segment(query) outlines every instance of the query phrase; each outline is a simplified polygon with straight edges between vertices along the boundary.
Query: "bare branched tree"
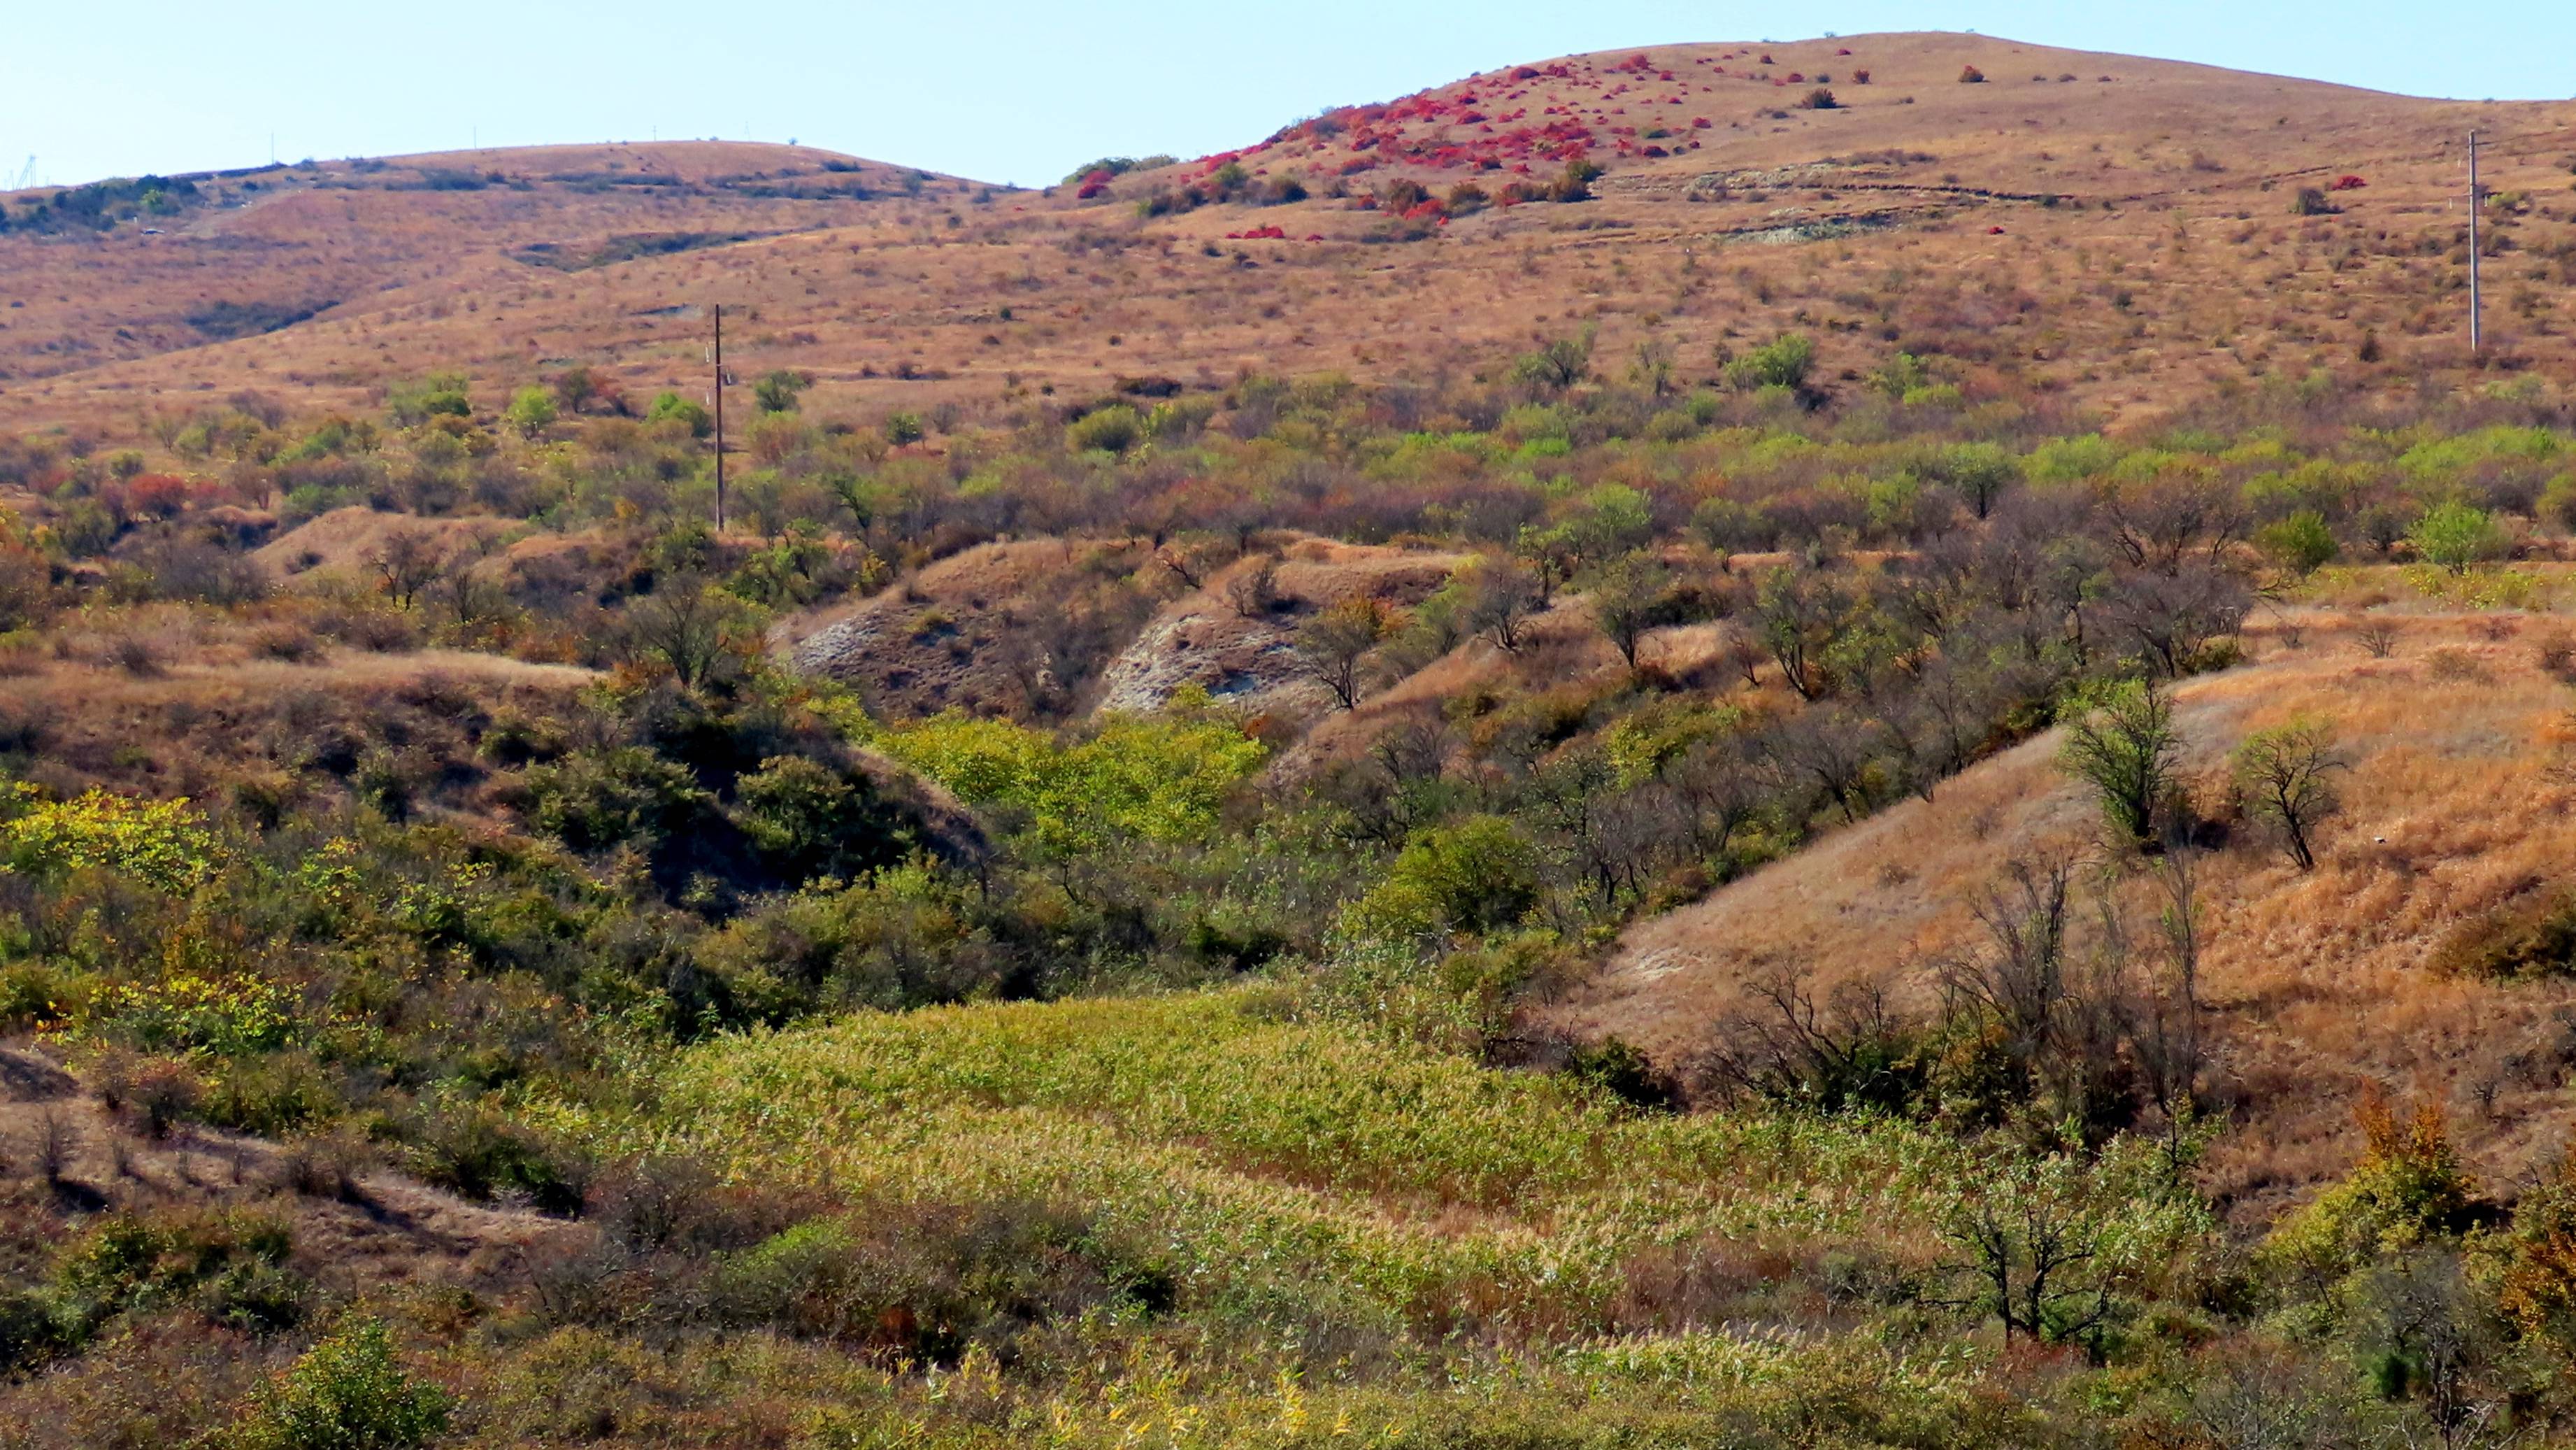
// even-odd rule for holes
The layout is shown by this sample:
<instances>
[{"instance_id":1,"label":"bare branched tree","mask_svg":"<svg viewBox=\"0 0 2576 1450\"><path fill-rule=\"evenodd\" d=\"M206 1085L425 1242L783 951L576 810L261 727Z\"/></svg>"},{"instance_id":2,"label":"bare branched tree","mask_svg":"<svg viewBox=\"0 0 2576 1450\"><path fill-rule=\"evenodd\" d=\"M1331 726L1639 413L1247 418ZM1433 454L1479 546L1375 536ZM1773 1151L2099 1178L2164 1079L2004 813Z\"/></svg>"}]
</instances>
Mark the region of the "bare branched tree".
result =
<instances>
[{"instance_id":1,"label":"bare branched tree","mask_svg":"<svg viewBox=\"0 0 2576 1450\"><path fill-rule=\"evenodd\" d=\"M2301 871L2313 870L2316 861L2312 839L2319 824L2340 807L2330 776L2350 767L2337 745L2331 722L2306 717L2275 728L2250 734L2231 757L2234 772L2251 812L2277 829L2292 859Z\"/></svg>"},{"instance_id":2,"label":"bare branched tree","mask_svg":"<svg viewBox=\"0 0 2576 1450\"><path fill-rule=\"evenodd\" d=\"M2101 1263L2108 1228L2098 1192L2084 1166L2065 1156L2034 1157L2001 1153L1967 1177L1962 1196L1939 1231L1956 1256L1943 1267L1944 1277L1965 1291L1931 1298L1954 1307L1984 1309L2000 1318L2007 1343L2017 1334L2037 1340L2061 1342L2082 1337L2108 1317L2112 1279Z\"/></svg>"},{"instance_id":3,"label":"bare branched tree","mask_svg":"<svg viewBox=\"0 0 2576 1450\"><path fill-rule=\"evenodd\" d=\"M427 528L407 527L392 530L364 556L383 593L399 609L409 612L421 591L435 581L446 566L446 556L434 533Z\"/></svg>"},{"instance_id":4,"label":"bare branched tree","mask_svg":"<svg viewBox=\"0 0 2576 1450\"><path fill-rule=\"evenodd\" d=\"M1883 982L1854 980L1839 984L1820 999L1792 968L1778 967L1748 976L1743 985L1750 1005L1721 1022L1713 1046L1694 1063L1691 1075L1698 1091L1729 1097L1748 1094L1828 1112L1864 1106L1900 1111L1920 1085L1921 1064L1908 1049L1912 1035L1892 1006Z\"/></svg>"},{"instance_id":5,"label":"bare branched tree","mask_svg":"<svg viewBox=\"0 0 2576 1450\"><path fill-rule=\"evenodd\" d=\"M1343 710L1354 708L1362 695L1361 663L1387 634L1388 618L1385 607L1372 597L1360 596L1331 605L1304 621L1296 631L1293 648L1305 671L1325 685Z\"/></svg>"},{"instance_id":6,"label":"bare branched tree","mask_svg":"<svg viewBox=\"0 0 2576 1450\"><path fill-rule=\"evenodd\" d=\"M1499 649L1513 653L1520 651L1527 621L1544 607L1544 596L1538 575L1521 562L1490 557L1471 564L1460 576L1464 583L1465 617L1468 628L1488 635Z\"/></svg>"},{"instance_id":7,"label":"bare branched tree","mask_svg":"<svg viewBox=\"0 0 2576 1450\"><path fill-rule=\"evenodd\" d=\"M1988 950L1952 961L1942 972L1942 983L1956 1001L1963 1001L2001 1025L2016 1061L2031 1065L2049 1048L2068 994L2067 943L2073 874L2071 863L2018 860L2008 866L2006 883L1990 891L1976 913L1988 936Z\"/></svg>"}]
</instances>

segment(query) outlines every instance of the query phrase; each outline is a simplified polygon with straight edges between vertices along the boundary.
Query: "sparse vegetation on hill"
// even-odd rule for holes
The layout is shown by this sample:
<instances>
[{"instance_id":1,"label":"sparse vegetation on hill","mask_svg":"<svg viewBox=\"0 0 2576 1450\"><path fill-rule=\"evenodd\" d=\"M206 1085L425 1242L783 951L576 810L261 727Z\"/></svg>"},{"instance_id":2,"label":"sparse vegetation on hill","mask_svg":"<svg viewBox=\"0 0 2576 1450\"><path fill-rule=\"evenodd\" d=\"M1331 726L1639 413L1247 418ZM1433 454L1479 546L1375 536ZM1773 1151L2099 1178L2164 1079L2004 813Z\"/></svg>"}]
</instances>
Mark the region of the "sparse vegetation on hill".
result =
<instances>
[{"instance_id":1,"label":"sparse vegetation on hill","mask_svg":"<svg viewBox=\"0 0 2576 1450\"><path fill-rule=\"evenodd\" d=\"M1331 110L1234 156L1089 165L1022 223L916 173L519 172L500 159L321 175L463 206L492 190L665 193L707 244L492 259L535 288L757 248L815 292L907 256L993 252L968 329L1093 334L1123 365L969 393L877 322L864 381L798 356L793 311L746 305L719 526L712 410L699 387L603 359L489 365L472 345L366 381L149 393L114 421L0 434L0 1447L85 1444L2223 1445L2548 1443L2569 1433L2568 1020L2576 1005L2567 815L2576 412L2536 373L2391 389L2375 363L2307 360L2117 411L2018 354L2113 369L2136 297L2103 296L2096 338L2004 287L1874 293L1857 244L1808 278L1581 230L1719 127L1866 124L1893 81L1946 108L2019 104L1995 42L1635 53L1515 69L1387 106ZM1275 279L1302 245L1194 210L1341 207L1473 270L1529 228L1508 332L1351 368L1195 367L1118 313L1064 314L1030 256L1108 297L1128 269ZM898 231L938 205L991 247L731 237L771 204L858 206ZM1806 173L1729 172L1698 195L1922 186L1901 147ZM1593 306L1668 263L1669 321L1722 282L1748 302L1704 337ZM2223 243L2161 221L2160 269ZM1714 93L1753 98L1758 123L1691 116Z\"/></svg>"}]
</instances>

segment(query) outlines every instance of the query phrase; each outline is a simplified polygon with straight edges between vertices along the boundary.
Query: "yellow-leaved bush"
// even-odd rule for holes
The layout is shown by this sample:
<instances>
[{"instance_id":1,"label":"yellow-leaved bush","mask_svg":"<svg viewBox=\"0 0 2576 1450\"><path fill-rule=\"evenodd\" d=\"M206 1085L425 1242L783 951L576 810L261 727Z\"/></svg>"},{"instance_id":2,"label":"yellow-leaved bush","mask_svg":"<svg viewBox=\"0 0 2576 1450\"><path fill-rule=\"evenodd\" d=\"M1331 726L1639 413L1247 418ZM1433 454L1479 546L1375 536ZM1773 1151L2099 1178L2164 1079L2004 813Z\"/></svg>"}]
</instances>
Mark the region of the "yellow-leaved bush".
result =
<instances>
[{"instance_id":1,"label":"yellow-leaved bush","mask_svg":"<svg viewBox=\"0 0 2576 1450\"><path fill-rule=\"evenodd\" d=\"M67 801L43 801L26 785L15 787L19 810L0 824L0 867L37 876L91 869L115 870L159 890L182 895L205 883L215 872L213 834L186 797L155 801L93 789Z\"/></svg>"}]
</instances>

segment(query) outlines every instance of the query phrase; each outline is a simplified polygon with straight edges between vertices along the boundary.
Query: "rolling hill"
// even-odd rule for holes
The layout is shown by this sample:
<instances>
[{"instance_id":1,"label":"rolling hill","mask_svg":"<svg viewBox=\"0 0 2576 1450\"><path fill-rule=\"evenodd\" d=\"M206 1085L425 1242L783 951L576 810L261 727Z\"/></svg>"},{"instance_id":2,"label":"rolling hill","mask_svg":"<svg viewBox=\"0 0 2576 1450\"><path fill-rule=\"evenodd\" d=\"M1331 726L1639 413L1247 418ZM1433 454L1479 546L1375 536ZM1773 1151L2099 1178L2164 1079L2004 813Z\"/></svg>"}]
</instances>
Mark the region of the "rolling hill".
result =
<instances>
[{"instance_id":1,"label":"rolling hill","mask_svg":"<svg viewBox=\"0 0 2576 1450\"><path fill-rule=\"evenodd\" d=\"M1301 121L1236 152L1026 194L798 149L700 142L462 153L208 177L174 215L0 236L0 264L24 282L0 332L0 424L118 427L198 393L254 386L317 407L359 407L390 382L452 368L495 391L580 362L639 390L700 385L704 306L734 308L742 369L811 372L820 406L857 415L1093 393L1128 375L1211 385L1248 367L1373 378L1473 371L1495 349L1594 326L1609 357L1648 347L1684 379L1708 374L1720 352L1791 326L1818 334L1830 366L1857 373L1904 349L2122 416L2154 415L2183 395L2334 368L2394 389L2463 370L2464 132L2488 134L2491 366L2549 368L2568 358L2561 291L2576 250L2565 212L2576 105L2438 101L1973 36L1904 33L1768 46L1696 45L1540 61ZM1577 154L1604 169L1585 202L1498 205L1511 183L1542 192Z\"/></svg>"},{"instance_id":2,"label":"rolling hill","mask_svg":"<svg viewBox=\"0 0 2576 1450\"><path fill-rule=\"evenodd\" d=\"M2564 787L2555 765L2567 687L2534 662L2539 641L2496 628L2494 616L2398 614L2386 656L2364 645L2357 620L2304 608L2248 631L2257 662L2185 684L2177 693L2185 773L2223 794L2227 750L2251 731L2306 717L2339 721L2350 756L2339 816L2317 872L2306 873L2250 828L2191 868L2202 936L2199 987L2244 1126L2225 1143L2214 1182L2248 1214L2264 1214L2350 1159L2353 1106L2371 1083L2393 1083L2452 1107L2464 1146L2496 1181L2523 1179L2560 1148L2574 1125L2561 1089L2573 995L2562 984L2441 973L2445 947L2486 920L2533 907L2568 859ZM2014 861L2103 862L2096 808L2054 762L2063 736L2051 731L1975 766L1924 799L1894 807L1821 844L1628 931L1602 972L1553 1010L1579 1033L1622 1035L1678 1065L1714 1043L1729 1018L1761 1013L1753 991L1792 968L1820 1001L1846 981L1877 984L1908 1010L1928 1011L1941 995L1944 966L1985 948Z\"/></svg>"}]
</instances>

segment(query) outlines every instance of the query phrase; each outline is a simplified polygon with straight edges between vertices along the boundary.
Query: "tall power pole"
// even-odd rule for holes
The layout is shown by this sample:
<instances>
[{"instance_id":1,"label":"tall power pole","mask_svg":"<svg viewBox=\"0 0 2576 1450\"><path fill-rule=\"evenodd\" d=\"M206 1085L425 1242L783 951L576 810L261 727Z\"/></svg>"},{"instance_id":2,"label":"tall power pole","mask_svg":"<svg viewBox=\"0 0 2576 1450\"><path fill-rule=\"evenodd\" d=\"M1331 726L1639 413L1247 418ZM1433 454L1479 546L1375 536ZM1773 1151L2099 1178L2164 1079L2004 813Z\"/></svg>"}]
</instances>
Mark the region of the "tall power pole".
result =
<instances>
[{"instance_id":1,"label":"tall power pole","mask_svg":"<svg viewBox=\"0 0 2576 1450\"><path fill-rule=\"evenodd\" d=\"M716 533L724 533L724 304L716 304Z\"/></svg>"},{"instance_id":2,"label":"tall power pole","mask_svg":"<svg viewBox=\"0 0 2576 1450\"><path fill-rule=\"evenodd\" d=\"M2473 357L2482 354L2482 320L2480 276L2480 233L2482 197L2478 176L2478 135L2473 129L2468 136L2469 191L2469 273L2470 339Z\"/></svg>"}]
</instances>

